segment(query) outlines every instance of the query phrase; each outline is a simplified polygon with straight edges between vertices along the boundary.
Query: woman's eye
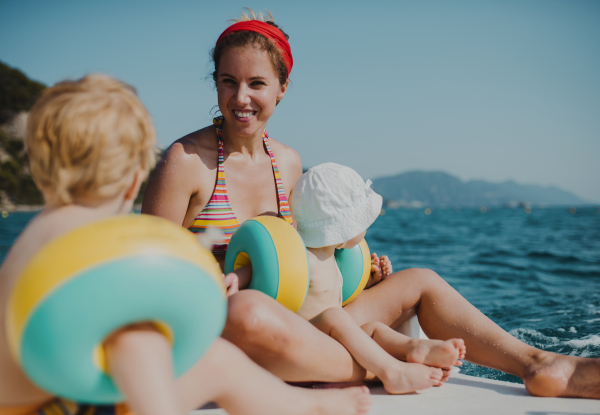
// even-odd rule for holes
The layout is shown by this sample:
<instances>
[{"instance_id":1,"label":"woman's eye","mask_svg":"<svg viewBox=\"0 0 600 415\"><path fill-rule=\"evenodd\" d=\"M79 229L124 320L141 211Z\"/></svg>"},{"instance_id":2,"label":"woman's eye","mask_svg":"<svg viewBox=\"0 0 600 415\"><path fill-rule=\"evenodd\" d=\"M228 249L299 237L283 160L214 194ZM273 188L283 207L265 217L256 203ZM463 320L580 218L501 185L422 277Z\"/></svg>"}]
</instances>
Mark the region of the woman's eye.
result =
<instances>
[{"instance_id":1,"label":"woman's eye","mask_svg":"<svg viewBox=\"0 0 600 415\"><path fill-rule=\"evenodd\" d=\"M266 85L264 81L253 81L251 85L254 86L262 86Z\"/></svg>"},{"instance_id":2,"label":"woman's eye","mask_svg":"<svg viewBox=\"0 0 600 415\"><path fill-rule=\"evenodd\" d=\"M235 83L234 80L233 80L229 78L224 78L226 79L222 79L221 82L227 84L233 84Z\"/></svg>"}]
</instances>

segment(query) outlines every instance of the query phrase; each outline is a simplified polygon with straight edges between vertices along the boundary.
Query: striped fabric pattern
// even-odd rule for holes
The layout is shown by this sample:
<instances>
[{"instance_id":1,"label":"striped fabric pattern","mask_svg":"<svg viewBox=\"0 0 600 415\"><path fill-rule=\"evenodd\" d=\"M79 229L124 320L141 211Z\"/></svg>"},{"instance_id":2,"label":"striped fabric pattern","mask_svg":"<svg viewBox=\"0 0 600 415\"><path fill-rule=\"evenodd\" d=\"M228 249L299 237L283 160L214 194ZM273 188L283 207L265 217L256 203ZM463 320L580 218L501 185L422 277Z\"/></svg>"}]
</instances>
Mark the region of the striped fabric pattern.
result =
<instances>
[{"instance_id":1,"label":"striped fabric pattern","mask_svg":"<svg viewBox=\"0 0 600 415\"><path fill-rule=\"evenodd\" d=\"M220 255L225 254L229 242L233 234L240 224L232 208L228 198L225 180L223 137L221 126L223 121L223 117L219 117L212 120L215 125L218 138L218 162L217 181L211 198L203 210L199 213L191 224L188 229L195 233L204 233L210 227L214 227L219 228L222 232L222 239L215 244L212 249L213 254ZM277 191L279 210L278 216L284 219L288 223L293 224L293 220L287 197L276 161L268 143L268 135L265 129L263 136L263 142L271 160Z\"/></svg>"}]
</instances>

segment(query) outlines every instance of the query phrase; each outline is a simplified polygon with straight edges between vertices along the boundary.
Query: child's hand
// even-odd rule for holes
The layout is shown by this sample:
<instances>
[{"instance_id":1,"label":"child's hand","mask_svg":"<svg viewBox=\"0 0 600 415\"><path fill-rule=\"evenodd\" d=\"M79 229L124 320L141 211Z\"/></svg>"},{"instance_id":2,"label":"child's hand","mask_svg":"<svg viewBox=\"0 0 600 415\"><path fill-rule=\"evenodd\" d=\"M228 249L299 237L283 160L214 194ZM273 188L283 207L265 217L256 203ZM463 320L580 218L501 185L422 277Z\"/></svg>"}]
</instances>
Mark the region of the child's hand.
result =
<instances>
[{"instance_id":1,"label":"child's hand","mask_svg":"<svg viewBox=\"0 0 600 415\"><path fill-rule=\"evenodd\" d=\"M371 274L368 282L365 288L369 288L375 285L388 276L393 272L392 266L391 262L387 256L378 257L376 253L372 253L371 258L372 263L371 266Z\"/></svg>"},{"instance_id":2,"label":"child's hand","mask_svg":"<svg viewBox=\"0 0 600 415\"><path fill-rule=\"evenodd\" d=\"M225 283L227 297L231 296L239 291L239 281L237 275L234 273L230 273L225 276L226 275L222 274L224 285Z\"/></svg>"}]
</instances>

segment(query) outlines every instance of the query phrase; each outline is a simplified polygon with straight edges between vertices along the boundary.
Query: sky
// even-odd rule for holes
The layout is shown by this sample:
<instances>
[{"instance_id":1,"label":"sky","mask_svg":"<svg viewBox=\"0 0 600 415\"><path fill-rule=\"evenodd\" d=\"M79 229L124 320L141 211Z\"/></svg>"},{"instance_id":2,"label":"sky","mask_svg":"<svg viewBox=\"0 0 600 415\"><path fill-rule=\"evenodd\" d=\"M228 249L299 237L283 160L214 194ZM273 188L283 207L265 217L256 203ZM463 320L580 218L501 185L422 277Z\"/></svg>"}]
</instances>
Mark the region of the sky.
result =
<instances>
[{"instance_id":1,"label":"sky","mask_svg":"<svg viewBox=\"0 0 600 415\"><path fill-rule=\"evenodd\" d=\"M307 167L330 161L351 166L365 178L376 178L413 170L444 171L465 180L478 179L558 186L592 202L600 203L600 0L496 0L292 1L208 1L198 0L60 1L0 0L0 60L46 85L100 71L134 85L156 124L159 144L163 149L175 140L210 123L217 103L208 53L220 34L245 6L274 13L275 21L289 34L294 61L290 88L268 123L269 135L296 149Z\"/></svg>"}]
</instances>

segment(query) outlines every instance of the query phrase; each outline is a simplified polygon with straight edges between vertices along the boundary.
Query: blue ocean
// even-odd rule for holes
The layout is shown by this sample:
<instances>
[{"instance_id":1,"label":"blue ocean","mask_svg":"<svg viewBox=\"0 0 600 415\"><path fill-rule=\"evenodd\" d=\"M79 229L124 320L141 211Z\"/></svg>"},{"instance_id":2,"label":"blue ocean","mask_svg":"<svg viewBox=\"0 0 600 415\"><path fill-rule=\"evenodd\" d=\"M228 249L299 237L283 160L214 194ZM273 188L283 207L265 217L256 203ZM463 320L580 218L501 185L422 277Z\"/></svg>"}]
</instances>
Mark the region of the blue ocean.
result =
<instances>
[{"instance_id":1,"label":"blue ocean","mask_svg":"<svg viewBox=\"0 0 600 415\"><path fill-rule=\"evenodd\" d=\"M600 208L558 208L538 209L520 209L447 209L387 210L369 230L366 238L372 251L390 256L395 270L412 267L424 267L436 271L468 300L503 328L524 342L549 351L585 357L600 357ZM0 261L4 257L17 236L34 215L33 213L12 213L5 218L0 217ZM519 378L465 362L460 373L520 383Z\"/></svg>"}]
</instances>

